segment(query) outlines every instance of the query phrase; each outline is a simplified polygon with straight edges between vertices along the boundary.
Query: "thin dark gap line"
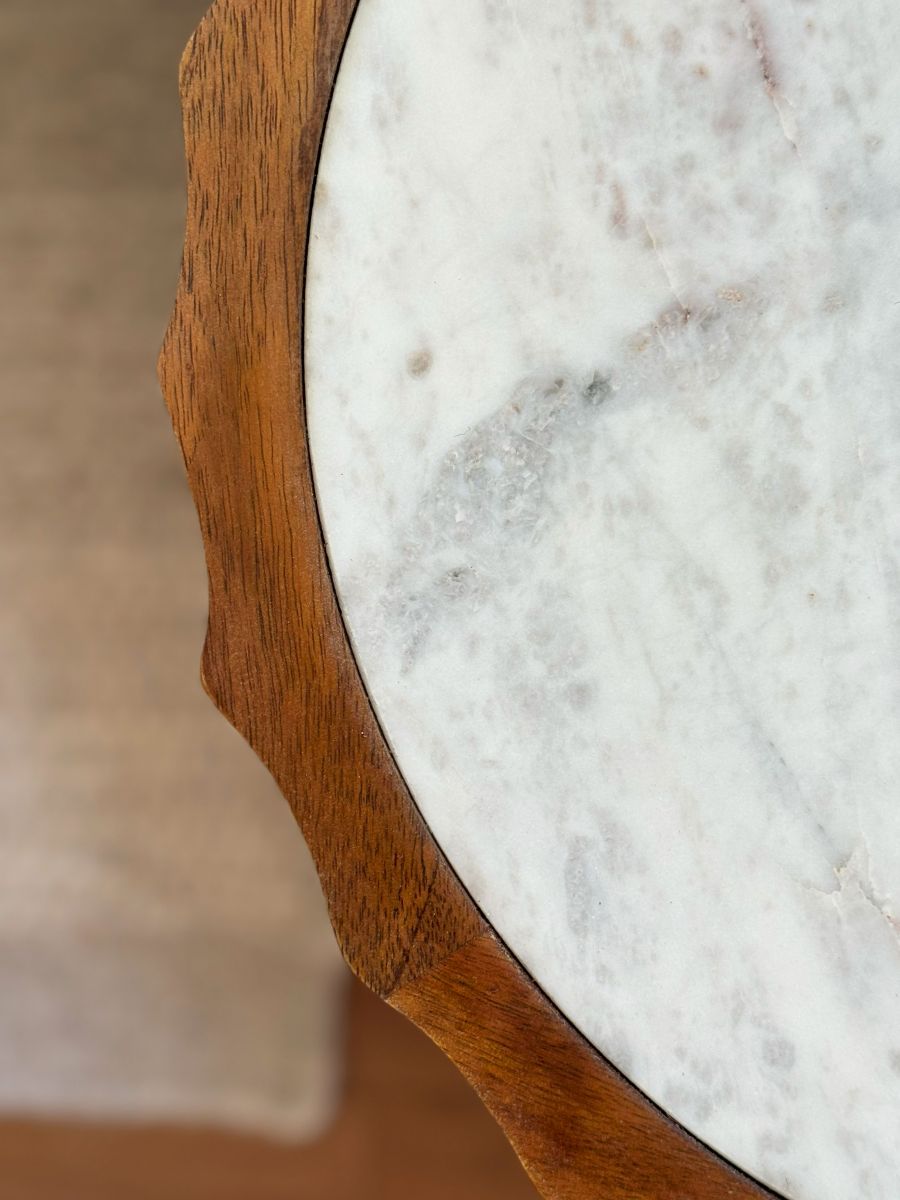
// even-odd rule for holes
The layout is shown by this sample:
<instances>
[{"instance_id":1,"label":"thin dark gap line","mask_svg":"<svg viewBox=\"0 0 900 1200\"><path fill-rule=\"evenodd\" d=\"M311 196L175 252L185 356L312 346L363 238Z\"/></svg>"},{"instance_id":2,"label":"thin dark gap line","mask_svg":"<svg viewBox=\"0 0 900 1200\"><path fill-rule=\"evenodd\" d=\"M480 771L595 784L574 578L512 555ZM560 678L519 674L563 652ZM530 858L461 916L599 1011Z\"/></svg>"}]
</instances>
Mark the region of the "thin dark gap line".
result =
<instances>
[{"instance_id":1,"label":"thin dark gap line","mask_svg":"<svg viewBox=\"0 0 900 1200\"><path fill-rule=\"evenodd\" d=\"M300 384L300 417L308 476L310 480L318 530L329 582L349 658L353 665L370 713L400 784L423 828L445 866L501 948L571 1034L638 1098L690 1144L716 1161L725 1171L757 1188L769 1200L787 1200L696 1136L641 1089L601 1052L557 1005L505 942L461 879L440 844L420 809L400 767L367 685L348 629L335 578L324 527L312 456L307 418L306 357L306 278L312 232L312 220L326 133L343 60L363 0L355 0L346 35L335 65L317 149L309 197L299 293ZM450 957L464 947L460 946L445 957ZM429 890L429 900L433 886L433 880Z\"/></svg>"}]
</instances>

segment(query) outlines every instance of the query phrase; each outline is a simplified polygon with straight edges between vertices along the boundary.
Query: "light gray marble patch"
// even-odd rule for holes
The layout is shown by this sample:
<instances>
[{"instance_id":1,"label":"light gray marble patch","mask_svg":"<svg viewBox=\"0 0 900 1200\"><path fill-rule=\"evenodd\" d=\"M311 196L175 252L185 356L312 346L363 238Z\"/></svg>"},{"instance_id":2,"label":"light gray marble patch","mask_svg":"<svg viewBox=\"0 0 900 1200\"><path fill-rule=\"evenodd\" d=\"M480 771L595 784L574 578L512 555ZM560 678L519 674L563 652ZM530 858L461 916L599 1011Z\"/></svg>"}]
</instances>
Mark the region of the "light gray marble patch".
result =
<instances>
[{"instance_id":1,"label":"light gray marble patch","mask_svg":"<svg viewBox=\"0 0 900 1200\"><path fill-rule=\"evenodd\" d=\"M317 191L309 266L306 354L310 435L329 552L356 653L388 737L427 821L471 892L522 963L592 1042L693 1133L792 1200L895 1200L900 1192L900 611L900 71L900 10L883 0L502 0L362 0L334 98Z\"/></svg>"}]
</instances>

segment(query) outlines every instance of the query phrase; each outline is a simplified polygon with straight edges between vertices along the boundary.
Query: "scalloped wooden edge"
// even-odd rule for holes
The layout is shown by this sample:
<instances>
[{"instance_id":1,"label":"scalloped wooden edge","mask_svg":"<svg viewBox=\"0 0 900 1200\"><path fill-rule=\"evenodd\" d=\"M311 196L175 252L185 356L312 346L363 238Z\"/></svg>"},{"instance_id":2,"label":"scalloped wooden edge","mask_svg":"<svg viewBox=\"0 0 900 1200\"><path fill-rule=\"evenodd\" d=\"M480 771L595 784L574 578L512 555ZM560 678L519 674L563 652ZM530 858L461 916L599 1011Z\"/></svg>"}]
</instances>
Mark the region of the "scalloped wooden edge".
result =
<instances>
[{"instance_id":1,"label":"scalloped wooden edge","mask_svg":"<svg viewBox=\"0 0 900 1200\"><path fill-rule=\"evenodd\" d=\"M577 1033L503 947L457 879L430 835L392 759L353 659L335 596L317 512L305 427L301 341L306 245L317 163L333 86L357 0L216 0L188 45L180 68L188 178L188 215L180 287L160 360L160 380L182 450L203 533L209 578L209 626L202 659L202 680L211 698L267 765L291 806L315 859L337 937L349 965L373 990L425 1030L461 1069L503 1128L537 1187L548 1200L718 1200L773 1196L696 1141L639 1093Z\"/></svg>"}]
</instances>

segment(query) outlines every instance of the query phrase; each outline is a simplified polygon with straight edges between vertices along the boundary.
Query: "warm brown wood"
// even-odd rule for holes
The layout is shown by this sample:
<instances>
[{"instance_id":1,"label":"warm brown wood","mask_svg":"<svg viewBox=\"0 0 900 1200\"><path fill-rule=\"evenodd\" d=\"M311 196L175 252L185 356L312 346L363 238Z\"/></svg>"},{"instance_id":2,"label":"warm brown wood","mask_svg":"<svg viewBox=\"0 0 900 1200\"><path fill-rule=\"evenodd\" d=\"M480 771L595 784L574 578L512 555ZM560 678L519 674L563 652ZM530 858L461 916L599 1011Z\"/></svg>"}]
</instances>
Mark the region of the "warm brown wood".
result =
<instances>
[{"instance_id":1,"label":"warm brown wood","mask_svg":"<svg viewBox=\"0 0 900 1200\"><path fill-rule=\"evenodd\" d=\"M314 495L305 429L301 363L302 281L315 171L331 91L356 0L218 0L190 43L181 68L190 199L182 279L161 362L162 383L181 444L203 531L210 579L209 629L203 656L203 680L213 700L269 766L297 817L315 858L339 941L350 965L370 987L420 1024L462 1069L501 1124L547 1200L704 1200L760 1197L769 1194L727 1166L656 1110L583 1040L506 954L443 858L408 793L380 732L345 635L328 568Z\"/></svg>"},{"instance_id":2,"label":"warm brown wood","mask_svg":"<svg viewBox=\"0 0 900 1200\"><path fill-rule=\"evenodd\" d=\"M344 634L323 551L301 419L299 297L313 177L331 85L354 5L351 0L221 0L202 23L183 59L182 84L189 179L187 231L182 282L162 361L163 386L179 433L202 525L210 580L209 630L203 657L203 679L211 697L260 755L292 805L315 859L344 953L365 981L382 995L483 930L410 803L377 728Z\"/></svg>"},{"instance_id":3,"label":"warm brown wood","mask_svg":"<svg viewBox=\"0 0 900 1200\"><path fill-rule=\"evenodd\" d=\"M392 995L392 1002L425 1030L455 1061L502 1126L543 1195L576 1200L586 1196L623 1197L664 1197L668 1200L696 1200L699 1196L744 1197L752 1194L741 1176L724 1167L714 1174L708 1153L606 1064L600 1062L587 1042L579 1038L490 934L462 948L426 976ZM527 1087L512 1086L515 1079L527 1079Z\"/></svg>"}]
</instances>

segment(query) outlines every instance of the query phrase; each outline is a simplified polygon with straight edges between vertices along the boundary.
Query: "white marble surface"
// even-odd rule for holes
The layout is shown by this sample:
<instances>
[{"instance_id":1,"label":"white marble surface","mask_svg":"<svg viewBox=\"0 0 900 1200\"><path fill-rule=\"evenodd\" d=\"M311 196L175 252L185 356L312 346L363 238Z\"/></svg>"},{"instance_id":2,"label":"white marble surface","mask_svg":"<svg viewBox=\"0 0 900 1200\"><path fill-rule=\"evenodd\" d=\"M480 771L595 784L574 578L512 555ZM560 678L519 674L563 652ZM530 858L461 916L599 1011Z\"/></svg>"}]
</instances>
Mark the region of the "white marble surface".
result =
<instances>
[{"instance_id":1,"label":"white marble surface","mask_svg":"<svg viewBox=\"0 0 900 1200\"><path fill-rule=\"evenodd\" d=\"M900 1192L900 673L898 669L898 542L900 538L900 8L885 0L362 0L336 92L317 191L308 288L307 375L315 470L332 561L357 653L385 728L424 815L467 886L515 953L576 1025L639 1086L703 1140L793 1200L896 1200Z\"/></svg>"}]
</instances>

